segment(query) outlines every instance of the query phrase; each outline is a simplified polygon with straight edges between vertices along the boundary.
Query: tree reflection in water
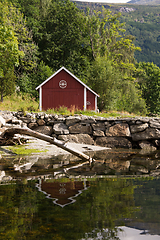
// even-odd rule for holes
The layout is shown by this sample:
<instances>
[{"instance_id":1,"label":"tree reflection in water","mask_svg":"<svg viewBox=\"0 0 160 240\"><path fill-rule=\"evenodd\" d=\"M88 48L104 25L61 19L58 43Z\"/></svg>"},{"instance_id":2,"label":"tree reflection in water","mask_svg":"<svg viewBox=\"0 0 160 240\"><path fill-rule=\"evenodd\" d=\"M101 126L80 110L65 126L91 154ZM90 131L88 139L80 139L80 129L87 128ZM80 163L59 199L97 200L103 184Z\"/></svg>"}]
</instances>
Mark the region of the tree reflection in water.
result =
<instances>
[{"instance_id":1,"label":"tree reflection in water","mask_svg":"<svg viewBox=\"0 0 160 240\"><path fill-rule=\"evenodd\" d=\"M131 227L136 227L137 229L150 230L151 234L160 234L159 228L160 222L160 209L159 205L160 199L160 180L155 177L151 179L120 177L120 174L137 174L144 173L159 174L160 154L157 152L150 155L137 155L133 152L127 152L120 150L116 150L115 152L97 153L97 160L92 166L86 163L80 167L74 168L79 162L67 156L61 157L58 159L30 159L30 162L26 159L16 160L10 164L8 159L1 159L1 176L0 181L20 180L16 183L0 185L0 239L8 240L12 239L33 240L38 239L45 240L49 239L62 240L101 239L118 239L119 226L125 225ZM48 176L49 180L43 181L43 187L37 179L41 176ZM58 176L66 176L66 178L54 179ZM64 173L64 166L69 170ZM36 179L29 182L25 179ZM115 176L107 176L107 174L115 174ZM59 192L61 196L61 200L57 195ZM61 174L55 175L56 171ZM100 175L94 178L95 174ZM100 178L102 174L105 178ZM40 191L36 187L37 183ZM63 208L58 205L66 206Z\"/></svg>"},{"instance_id":2,"label":"tree reflection in water","mask_svg":"<svg viewBox=\"0 0 160 240\"><path fill-rule=\"evenodd\" d=\"M0 238L3 239L69 239L86 239L87 235L93 237L100 233L109 239L116 239L117 233L117 227L115 227L117 220L121 223L123 218L131 218L134 208L134 203L133 194L134 188L131 181L124 179L110 178L108 179L90 179L89 182L90 187L75 199L77 201L63 208L53 204L52 200L47 198L42 192L39 192L35 186L35 182L31 181L25 184L5 185L0 185L0 199L1 203L0 207L1 215L1 225ZM72 180L60 179L61 184L68 181L77 184ZM103 229L108 229L107 231L103 231Z\"/></svg>"}]
</instances>

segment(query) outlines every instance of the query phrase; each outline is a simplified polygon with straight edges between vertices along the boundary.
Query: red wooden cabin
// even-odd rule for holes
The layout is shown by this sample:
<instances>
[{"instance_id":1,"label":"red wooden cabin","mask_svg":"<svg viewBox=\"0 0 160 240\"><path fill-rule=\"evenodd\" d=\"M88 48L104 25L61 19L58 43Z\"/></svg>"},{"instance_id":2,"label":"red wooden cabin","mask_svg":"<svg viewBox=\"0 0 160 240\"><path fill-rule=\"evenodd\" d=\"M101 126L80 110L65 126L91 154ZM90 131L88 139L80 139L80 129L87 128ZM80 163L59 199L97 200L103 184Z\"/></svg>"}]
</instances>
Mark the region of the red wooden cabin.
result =
<instances>
[{"instance_id":1,"label":"red wooden cabin","mask_svg":"<svg viewBox=\"0 0 160 240\"><path fill-rule=\"evenodd\" d=\"M97 97L99 97L99 95L92 90L80 80L69 71L66 68L62 67L56 72L46 80L37 87L36 90L39 90L39 103L40 111L49 109L58 108L61 106L64 106L68 108L75 106L75 108L83 110L92 110L97 111Z\"/></svg>"}]
</instances>

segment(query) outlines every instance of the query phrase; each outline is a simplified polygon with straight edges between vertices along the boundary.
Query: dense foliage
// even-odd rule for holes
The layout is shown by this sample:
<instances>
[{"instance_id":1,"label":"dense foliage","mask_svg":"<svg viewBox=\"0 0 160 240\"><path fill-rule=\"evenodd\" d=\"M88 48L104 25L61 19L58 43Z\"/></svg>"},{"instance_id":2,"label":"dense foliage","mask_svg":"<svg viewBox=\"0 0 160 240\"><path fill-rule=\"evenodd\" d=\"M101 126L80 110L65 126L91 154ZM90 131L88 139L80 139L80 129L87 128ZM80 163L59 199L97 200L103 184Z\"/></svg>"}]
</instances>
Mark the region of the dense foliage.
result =
<instances>
[{"instance_id":1,"label":"dense foliage","mask_svg":"<svg viewBox=\"0 0 160 240\"><path fill-rule=\"evenodd\" d=\"M121 13L120 22L125 23L126 35L132 35L135 37L134 44L142 49L142 51L135 51L135 57L138 62L152 62L160 68L160 54L159 56L160 48L160 36L159 32L160 14L160 3L154 5L154 1L152 1L152 6L145 0L145 4L141 3L143 0L136 2L139 4L116 4L100 3L96 3L76 2L77 7L86 11L86 8L89 7L93 10L94 9L101 11L103 5L107 9L108 9L115 13Z\"/></svg>"},{"instance_id":2,"label":"dense foliage","mask_svg":"<svg viewBox=\"0 0 160 240\"><path fill-rule=\"evenodd\" d=\"M15 38L17 46L17 50L16 59L18 62L12 60L12 67L8 71L6 77L7 81L1 84L1 88L9 89L8 84L14 83L13 75L16 76L15 81L17 89L23 93L28 93L36 98L38 94L35 90L36 85L37 86L63 65L100 95L98 104L100 110L124 110L130 112L146 114L146 95L142 95L143 91L137 84L136 75L132 75L136 72L135 57L135 53L141 49L134 44L134 37L127 33L125 25L122 21L121 14L113 9L113 11L102 7L100 11L89 8L84 11L80 11L73 2L66 0L62 1L58 0L28 0L24 1L20 0L0 0L1 5L1 19L6 18L10 26L12 26L12 33ZM4 68L1 63L1 76ZM4 14L6 7L9 12ZM153 111L148 105L148 111ZM158 108L153 113L159 113ZM12 88L12 92L14 91L15 84ZM6 94L11 94L5 89ZM6 60L5 54L2 54ZM8 80L12 77L11 82Z\"/></svg>"},{"instance_id":3,"label":"dense foliage","mask_svg":"<svg viewBox=\"0 0 160 240\"><path fill-rule=\"evenodd\" d=\"M137 64L137 68L135 74L135 76L137 79L139 87L142 92L142 97L147 100L146 101L148 109L148 112L152 113L156 113L160 114L160 68L153 64L154 63L149 63L139 62L141 63Z\"/></svg>"}]
</instances>

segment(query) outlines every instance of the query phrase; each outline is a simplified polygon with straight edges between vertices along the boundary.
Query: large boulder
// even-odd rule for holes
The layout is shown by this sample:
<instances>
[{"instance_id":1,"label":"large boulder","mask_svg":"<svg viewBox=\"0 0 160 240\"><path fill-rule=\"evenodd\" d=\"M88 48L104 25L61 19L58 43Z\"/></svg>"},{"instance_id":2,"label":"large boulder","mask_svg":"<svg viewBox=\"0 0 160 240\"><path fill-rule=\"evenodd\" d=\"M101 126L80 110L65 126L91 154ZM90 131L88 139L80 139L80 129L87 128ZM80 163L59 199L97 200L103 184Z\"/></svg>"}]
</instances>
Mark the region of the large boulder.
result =
<instances>
[{"instance_id":1,"label":"large boulder","mask_svg":"<svg viewBox=\"0 0 160 240\"><path fill-rule=\"evenodd\" d=\"M130 128L131 133L135 133L143 131L148 128L149 124L148 126L148 123L143 123L145 124L131 125Z\"/></svg>"},{"instance_id":2,"label":"large boulder","mask_svg":"<svg viewBox=\"0 0 160 240\"><path fill-rule=\"evenodd\" d=\"M90 124L80 124L78 123L69 127L69 132L72 134L81 134L79 133L88 134L92 134L92 128Z\"/></svg>"},{"instance_id":3,"label":"large boulder","mask_svg":"<svg viewBox=\"0 0 160 240\"><path fill-rule=\"evenodd\" d=\"M100 123L96 123L92 124L92 127L94 131L100 130L101 131L105 131L106 128L105 123L101 122Z\"/></svg>"},{"instance_id":4,"label":"large boulder","mask_svg":"<svg viewBox=\"0 0 160 240\"><path fill-rule=\"evenodd\" d=\"M160 137L160 130L159 130L155 128L147 128L145 131L132 134L132 140L135 141L150 140L159 139Z\"/></svg>"},{"instance_id":5,"label":"large boulder","mask_svg":"<svg viewBox=\"0 0 160 240\"><path fill-rule=\"evenodd\" d=\"M52 126L38 126L38 127L34 129L36 131L43 134L51 136L53 132L53 130Z\"/></svg>"},{"instance_id":6,"label":"large boulder","mask_svg":"<svg viewBox=\"0 0 160 240\"><path fill-rule=\"evenodd\" d=\"M69 126L70 126L81 121L81 117L79 116L70 116L66 118L66 125Z\"/></svg>"},{"instance_id":7,"label":"large boulder","mask_svg":"<svg viewBox=\"0 0 160 240\"><path fill-rule=\"evenodd\" d=\"M60 135L65 134L69 134L69 130L68 130L66 125L63 123L58 123L54 124L53 128L53 132L56 134Z\"/></svg>"},{"instance_id":8,"label":"large boulder","mask_svg":"<svg viewBox=\"0 0 160 240\"><path fill-rule=\"evenodd\" d=\"M159 123L156 121L152 121L154 120L150 121L150 126L151 128L155 128L160 129L160 123Z\"/></svg>"},{"instance_id":9,"label":"large boulder","mask_svg":"<svg viewBox=\"0 0 160 240\"><path fill-rule=\"evenodd\" d=\"M121 137L126 136L124 137L129 137L131 136L130 131L128 124L124 123L120 123L116 124L110 127L106 130L106 136L112 137L111 136Z\"/></svg>"},{"instance_id":10,"label":"large boulder","mask_svg":"<svg viewBox=\"0 0 160 240\"><path fill-rule=\"evenodd\" d=\"M94 145L94 140L87 134L72 134L68 135L59 135L58 138L59 140L72 142L77 143L85 144Z\"/></svg>"},{"instance_id":11,"label":"large boulder","mask_svg":"<svg viewBox=\"0 0 160 240\"><path fill-rule=\"evenodd\" d=\"M157 147L152 143L148 141L141 141L138 143L140 148L143 149L143 152L147 152L156 151L157 149Z\"/></svg>"},{"instance_id":12,"label":"large boulder","mask_svg":"<svg viewBox=\"0 0 160 240\"><path fill-rule=\"evenodd\" d=\"M32 122L28 124L28 128L29 128L33 130L37 128L38 126L38 124L36 122Z\"/></svg>"},{"instance_id":13,"label":"large boulder","mask_svg":"<svg viewBox=\"0 0 160 240\"><path fill-rule=\"evenodd\" d=\"M95 144L98 145L105 147L114 148L132 148L132 146L131 142L127 139L123 137L97 137L95 141Z\"/></svg>"}]
</instances>

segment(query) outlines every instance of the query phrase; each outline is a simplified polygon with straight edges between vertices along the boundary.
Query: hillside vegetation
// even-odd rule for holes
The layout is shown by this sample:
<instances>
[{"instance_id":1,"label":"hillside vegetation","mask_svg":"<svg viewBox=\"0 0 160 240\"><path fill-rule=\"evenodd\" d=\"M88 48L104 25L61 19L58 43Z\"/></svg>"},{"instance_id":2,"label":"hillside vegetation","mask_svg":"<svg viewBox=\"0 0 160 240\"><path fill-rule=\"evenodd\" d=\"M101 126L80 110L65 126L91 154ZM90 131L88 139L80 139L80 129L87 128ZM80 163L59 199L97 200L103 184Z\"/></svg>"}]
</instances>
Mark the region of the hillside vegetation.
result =
<instances>
[{"instance_id":1,"label":"hillside vegetation","mask_svg":"<svg viewBox=\"0 0 160 240\"><path fill-rule=\"evenodd\" d=\"M130 1L127 2L131 4L146 5L159 5L160 4L160 0L132 0Z\"/></svg>"},{"instance_id":2,"label":"hillside vegetation","mask_svg":"<svg viewBox=\"0 0 160 240\"><path fill-rule=\"evenodd\" d=\"M92 3L78 2L80 1L75 2L78 8L82 9L85 11L87 7L91 8L93 10L101 10L103 5L107 9L108 9L116 13L120 12L121 16L120 21L125 23L126 35L132 35L135 37L134 44L141 48L141 52L137 51L135 53L135 57L138 62L143 61L148 62L152 62L160 67L160 25L159 27L160 21L160 5L145 5L150 3L147 1L142 1L144 0L138 1L132 1L126 4L118 4L96 3ZM156 2L160 4L160 0ZM152 0L151 3L155 3ZM137 4L144 4L144 5L139 5ZM136 5L132 3L137 3Z\"/></svg>"},{"instance_id":3,"label":"hillside vegetation","mask_svg":"<svg viewBox=\"0 0 160 240\"><path fill-rule=\"evenodd\" d=\"M158 29L159 15L157 10L157 21L154 17L152 11L143 12L144 8L138 8L133 5L110 5L94 4L74 3L69 0L7 0L0 0L0 93L2 105L5 97L16 93L22 97L28 95L30 99L38 99L38 92L34 89L61 67L64 66L92 89L99 94L98 105L100 111L121 111L139 114L160 114L160 69L157 62L150 61L149 57L140 59L137 64L138 57L144 57L149 48L143 48L144 43L151 47L150 58L154 57L157 51L155 43L149 44L154 39L150 29L154 29L154 38L157 34L157 43L159 40ZM141 45L139 44L137 38L133 36L132 31L141 37ZM150 33L148 40L143 38L145 31ZM139 46L143 49L141 53Z\"/></svg>"}]
</instances>

